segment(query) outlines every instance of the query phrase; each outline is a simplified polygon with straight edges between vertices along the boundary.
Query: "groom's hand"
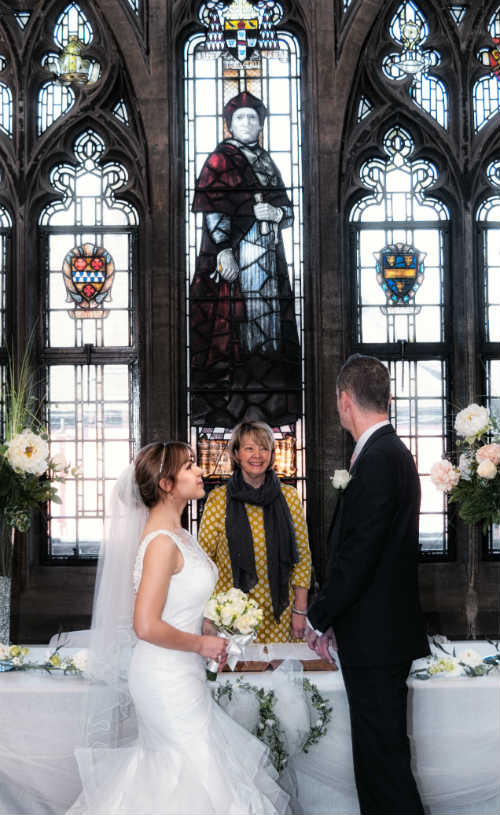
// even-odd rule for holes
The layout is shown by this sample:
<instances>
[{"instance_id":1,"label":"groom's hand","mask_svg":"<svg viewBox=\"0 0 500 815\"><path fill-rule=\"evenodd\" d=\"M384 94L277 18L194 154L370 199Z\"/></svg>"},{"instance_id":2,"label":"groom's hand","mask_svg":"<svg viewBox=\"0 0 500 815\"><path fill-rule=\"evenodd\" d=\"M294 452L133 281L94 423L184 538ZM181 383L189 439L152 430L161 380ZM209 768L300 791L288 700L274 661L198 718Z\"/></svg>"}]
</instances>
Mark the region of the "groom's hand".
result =
<instances>
[{"instance_id":1,"label":"groom's hand","mask_svg":"<svg viewBox=\"0 0 500 815\"><path fill-rule=\"evenodd\" d=\"M326 632L317 639L315 649L316 653L323 659L327 661L331 664L336 664L335 660L330 653L330 647L337 651L337 643L333 631L330 627Z\"/></svg>"}]
</instances>

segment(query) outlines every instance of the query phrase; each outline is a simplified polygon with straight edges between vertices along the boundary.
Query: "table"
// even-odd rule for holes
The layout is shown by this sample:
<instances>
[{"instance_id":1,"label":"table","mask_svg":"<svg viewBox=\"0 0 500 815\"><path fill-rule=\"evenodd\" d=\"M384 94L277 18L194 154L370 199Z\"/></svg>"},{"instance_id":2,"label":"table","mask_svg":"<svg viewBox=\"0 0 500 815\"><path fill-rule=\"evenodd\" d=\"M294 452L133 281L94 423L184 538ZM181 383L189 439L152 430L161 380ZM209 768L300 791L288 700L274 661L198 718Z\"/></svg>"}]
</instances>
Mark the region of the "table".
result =
<instances>
[{"instance_id":1,"label":"table","mask_svg":"<svg viewBox=\"0 0 500 815\"><path fill-rule=\"evenodd\" d=\"M433 679L428 681L409 679L409 726L417 781L428 815L495 815L500 811L498 786L499 728L499 674L480 678ZM62 815L77 796L80 787L73 750L82 738L86 680L75 677L50 676L39 672L0 674L0 815ZM355 815L359 812L354 786L347 702L341 672L305 672L332 705L333 711L328 733L306 754L301 753L291 761L286 780L288 784L297 783L298 801L294 811L314 815ZM273 672L222 675L221 681L235 682L239 676L260 687L269 687L273 682ZM456 643L457 648L471 646L484 655L493 649L486 643ZM44 649L37 655L34 648L30 655L42 659Z\"/></svg>"}]
</instances>

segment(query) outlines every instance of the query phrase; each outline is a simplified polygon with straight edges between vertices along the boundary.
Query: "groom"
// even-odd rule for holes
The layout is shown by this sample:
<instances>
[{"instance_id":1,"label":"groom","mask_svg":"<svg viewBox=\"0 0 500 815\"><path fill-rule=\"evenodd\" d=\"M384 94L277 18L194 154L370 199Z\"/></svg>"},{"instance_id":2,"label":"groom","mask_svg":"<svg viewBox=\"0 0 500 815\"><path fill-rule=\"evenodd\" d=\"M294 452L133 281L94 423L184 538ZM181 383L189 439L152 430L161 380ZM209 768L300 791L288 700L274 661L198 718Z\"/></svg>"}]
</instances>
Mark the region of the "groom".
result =
<instances>
[{"instance_id":1,"label":"groom","mask_svg":"<svg viewBox=\"0 0 500 815\"><path fill-rule=\"evenodd\" d=\"M390 399L390 380L387 368L376 358L357 354L345 361L337 379L337 405L342 427L350 432L356 444L351 461L349 482L339 497L328 539L329 555L326 582L308 611L307 639L310 647L329 659L328 643L338 649L350 710L354 765L361 815L423 815L423 808L411 769L411 759L407 733L407 679L412 661L429 653L417 589L418 524L420 501L420 484L412 455L396 434L387 416Z\"/></svg>"}]
</instances>

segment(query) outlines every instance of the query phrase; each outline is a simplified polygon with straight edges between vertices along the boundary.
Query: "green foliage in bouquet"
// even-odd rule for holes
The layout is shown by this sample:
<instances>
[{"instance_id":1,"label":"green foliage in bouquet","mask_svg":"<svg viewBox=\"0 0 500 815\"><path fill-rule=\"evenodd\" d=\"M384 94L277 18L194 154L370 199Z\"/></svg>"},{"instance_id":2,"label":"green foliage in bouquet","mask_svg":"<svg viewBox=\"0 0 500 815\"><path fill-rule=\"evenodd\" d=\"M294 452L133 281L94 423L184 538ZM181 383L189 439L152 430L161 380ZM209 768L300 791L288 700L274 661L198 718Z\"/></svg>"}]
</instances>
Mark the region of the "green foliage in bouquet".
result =
<instances>
[{"instance_id":1,"label":"green foliage in bouquet","mask_svg":"<svg viewBox=\"0 0 500 815\"><path fill-rule=\"evenodd\" d=\"M32 380L29 368L29 354L30 342L20 365L16 368L11 359L9 366L9 383L4 392L5 417L5 437L0 443L0 574L10 576L12 563L12 543L11 528L23 532L30 528L32 510L49 500L60 503L55 482L63 481L70 468L60 455L51 459L49 452L48 437L32 410L34 402Z\"/></svg>"},{"instance_id":2,"label":"green foliage in bouquet","mask_svg":"<svg viewBox=\"0 0 500 815\"><path fill-rule=\"evenodd\" d=\"M455 423L455 429L460 439L457 443L458 463L454 465L446 459L436 462L431 469L431 479L437 488L448 493L448 502L458 504L460 517L468 524L481 523L483 533L487 533L489 526L500 522L500 432L497 418L489 415L489 409L472 404L458 413Z\"/></svg>"}]
</instances>

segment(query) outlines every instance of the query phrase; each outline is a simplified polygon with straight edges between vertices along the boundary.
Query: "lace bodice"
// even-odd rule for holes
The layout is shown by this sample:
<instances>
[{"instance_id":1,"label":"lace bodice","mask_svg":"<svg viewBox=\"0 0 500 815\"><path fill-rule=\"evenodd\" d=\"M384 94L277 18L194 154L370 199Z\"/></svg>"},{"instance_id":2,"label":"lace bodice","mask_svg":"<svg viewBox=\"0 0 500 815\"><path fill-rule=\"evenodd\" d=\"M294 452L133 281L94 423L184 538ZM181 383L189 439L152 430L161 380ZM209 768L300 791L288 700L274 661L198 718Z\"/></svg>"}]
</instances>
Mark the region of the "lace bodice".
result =
<instances>
[{"instance_id":1,"label":"lace bodice","mask_svg":"<svg viewBox=\"0 0 500 815\"><path fill-rule=\"evenodd\" d=\"M143 562L148 544L159 535L167 535L179 548L184 560L182 569L171 577L165 605L161 616L163 620L183 630L198 633L201 627L205 606L216 584L218 573L215 565L198 544L195 538L185 530L174 532L167 530L155 530L144 538L138 548L133 574L134 589L137 593L142 576Z\"/></svg>"}]
</instances>

